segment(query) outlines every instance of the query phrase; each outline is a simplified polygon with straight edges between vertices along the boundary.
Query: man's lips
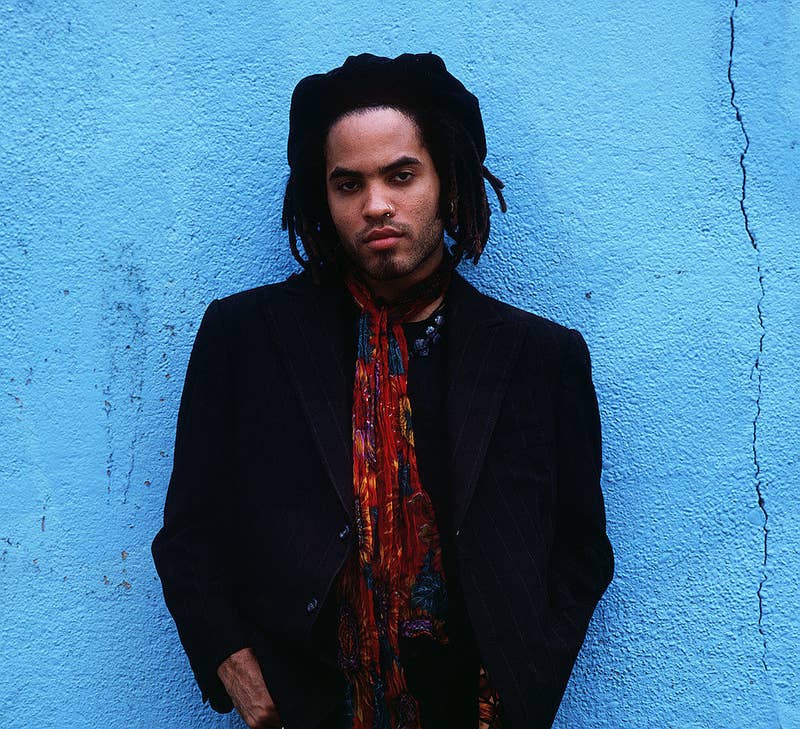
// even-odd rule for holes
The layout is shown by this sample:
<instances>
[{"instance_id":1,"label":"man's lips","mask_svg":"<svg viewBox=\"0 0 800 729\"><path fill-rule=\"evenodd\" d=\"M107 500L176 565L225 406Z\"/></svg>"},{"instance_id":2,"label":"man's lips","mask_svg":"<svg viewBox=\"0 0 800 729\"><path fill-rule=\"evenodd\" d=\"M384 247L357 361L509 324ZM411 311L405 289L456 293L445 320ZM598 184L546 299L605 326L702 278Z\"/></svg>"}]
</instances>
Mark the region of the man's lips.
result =
<instances>
[{"instance_id":1,"label":"man's lips","mask_svg":"<svg viewBox=\"0 0 800 729\"><path fill-rule=\"evenodd\" d=\"M364 242L367 247L372 250L383 250L393 247L402 236L402 232L394 228L388 227L383 227L372 231L364 237Z\"/></svg>"}]
</instances>

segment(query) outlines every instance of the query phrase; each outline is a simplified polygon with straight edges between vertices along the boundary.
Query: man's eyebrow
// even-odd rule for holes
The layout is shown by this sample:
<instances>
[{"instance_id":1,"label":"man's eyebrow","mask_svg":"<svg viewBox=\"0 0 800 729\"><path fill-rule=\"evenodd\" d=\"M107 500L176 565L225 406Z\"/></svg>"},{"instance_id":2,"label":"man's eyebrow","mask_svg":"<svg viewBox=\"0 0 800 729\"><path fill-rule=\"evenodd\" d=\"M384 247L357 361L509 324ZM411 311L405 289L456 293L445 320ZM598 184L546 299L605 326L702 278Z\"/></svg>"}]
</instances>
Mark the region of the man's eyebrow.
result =
<instances>
[{"instance_id":1,"label":"man's eyebrow","mask_svg":"<svg viewBox=\"0 0 800 729\"><path fill-rule=\"evenodd\" d=\"M379 169L380 174L385 174L401 167L410 166L417 166L421 165L420 159L406 155L399 158L393 162Z\"/></svg>"},{"instance_id":2,"label":"man's eyebrow","mask_svg":"<svg viewBox=\"0 0 800 729\"><path fill-rule=\"evenodd\" d=\"M386 174L398 168L409 166L418 166L422 164L419 159L411 156L405 155L392 162L387 165L383 166L378 170L379 174ZM333 180L345 177L354 178L363 178L363 173L338 166L331 171L329 176L329 180Z\"/></svg>"},{"instance_id":3,"label":"man's eyebrow","mask_svg":"<svg viewBox=\"0 0 800 729\"><path fill-rule=\"evenodd\" d=\"M357 178L362 177L361 173L351 170L337 166L337 167L333 169L329 176L329 179L332 180L345 177L355 177Z\"/></svg>"}]
</instances>

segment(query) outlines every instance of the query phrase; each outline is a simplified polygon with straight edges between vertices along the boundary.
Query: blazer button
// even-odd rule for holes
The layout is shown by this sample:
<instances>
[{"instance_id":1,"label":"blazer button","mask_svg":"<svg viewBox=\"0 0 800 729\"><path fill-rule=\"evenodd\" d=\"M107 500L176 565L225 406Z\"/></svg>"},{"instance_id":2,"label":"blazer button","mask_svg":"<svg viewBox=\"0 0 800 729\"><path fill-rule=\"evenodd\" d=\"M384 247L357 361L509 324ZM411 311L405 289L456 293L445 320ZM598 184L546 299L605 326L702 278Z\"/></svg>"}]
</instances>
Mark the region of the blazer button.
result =
<instances>
[{"instance_id":1,"label":"blazer button","mask_svg":"<svg viewBox=\"0 0 800 729\"><path fill-rule=\"evenodd\" d=\"M339 539L343 540L347 538L350 532L350 528L348 524L346 524L341 530L338 535Z\"/></svg>"},{"instance_id":2,"label":"blazer button","mask_svg":"<svg viewBox=\"0 0 800 729\"><path fill-rule=\"evenodd\" d=\"M312 613L317 608L318 604L317 600L313 597L308 603L306 607L308 613Z\"/></svg>"}]
</instances>

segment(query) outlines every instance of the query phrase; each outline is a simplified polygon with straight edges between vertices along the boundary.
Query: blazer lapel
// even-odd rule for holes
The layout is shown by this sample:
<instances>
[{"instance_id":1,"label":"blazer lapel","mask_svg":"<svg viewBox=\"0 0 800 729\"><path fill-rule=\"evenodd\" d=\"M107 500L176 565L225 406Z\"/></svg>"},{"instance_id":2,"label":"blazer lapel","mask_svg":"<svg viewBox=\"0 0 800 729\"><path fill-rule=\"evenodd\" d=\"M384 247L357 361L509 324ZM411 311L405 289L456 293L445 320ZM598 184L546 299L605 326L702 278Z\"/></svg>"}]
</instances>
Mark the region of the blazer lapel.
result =
<instances>
[{"instance_id":1,"label":"blazer lapel","mask_svg":"<svg viewBox=\"0 0 800 729\"><path fill-rule=\"evenodd\" d=\"M351 380L344 369L351 359L346 346L350 332L341 290L335 287L314 285L306 273L290 279L281 296L273 298L265 308L265 313L286 367L295 387L323 463L350 519L354 520L354 496L352 479Z\"/></svg>"},{"instance_id":2,"label":"blazer lapel","mask_svg":"<svg viewBox=\"0 0 800 729\"><path fill-rule=\"evenodd\" d=\"M270 299L264 313L299 398L323 463L349 517L354 520L354 498L352 480L352 410L351 375L345 369L354 353L346 351L350 322L343 314L344 306L341 291L334 287L316 286L303 274L289 282L281 295ZM448 379L447 408L449 469L455 530L460 528L481 470L487 448L519 349L522 333L520 325L501 318L493 302L456 273L452 279L448 294L447 315Z\"/></svg>"},{"instance_id":3,"label":"blazer lapel","mask_svg":"<svg viewBox=\"0 0 800 729\"><path fill-rule=\"evenodd\" d=\"M501 319L493 301L479 292L459 275L454 274L448 294L447 338L448 346L448 380L450 384L447 396L448 445L450 483L452 492L454 530L459 529L471 500L487 449L519 350L522 334L521 325Z\"/></svg>"}]
</instances>

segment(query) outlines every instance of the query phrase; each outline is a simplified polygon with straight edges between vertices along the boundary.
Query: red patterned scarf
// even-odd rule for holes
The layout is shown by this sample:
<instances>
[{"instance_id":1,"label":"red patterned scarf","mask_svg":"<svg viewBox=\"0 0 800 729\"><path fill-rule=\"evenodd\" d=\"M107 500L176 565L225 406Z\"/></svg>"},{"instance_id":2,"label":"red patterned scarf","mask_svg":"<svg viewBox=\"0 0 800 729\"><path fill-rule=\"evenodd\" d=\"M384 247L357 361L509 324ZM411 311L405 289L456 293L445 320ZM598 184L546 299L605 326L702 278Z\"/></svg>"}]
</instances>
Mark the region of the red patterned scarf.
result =
<instances>
[{"instance_id":1,"label":"red patterned scarf","mask_svg":"<svg viewBox=\"0 0 800 729\"><path fill-rule=\"evenodd\" d=\"M354 490L358 548L343 570L338 585L340 611L338 632L339 664L347 682L347 726L356 729L421 729L418 704L407 687L400 660L399 637L425 637L447 645L444 619L448 605L438 528L431 499L421 484L416 461L410 404L407 391L408 351L402 323L411 319L440 296L446 287L449 269L442 269L422 292L389 307L378 305L362 282L350 279L347 286L360 309L352 417ZM499 726L491 721L497 699L482 668L480 710L482 726Z\"/></svg>"}]
</instances>

